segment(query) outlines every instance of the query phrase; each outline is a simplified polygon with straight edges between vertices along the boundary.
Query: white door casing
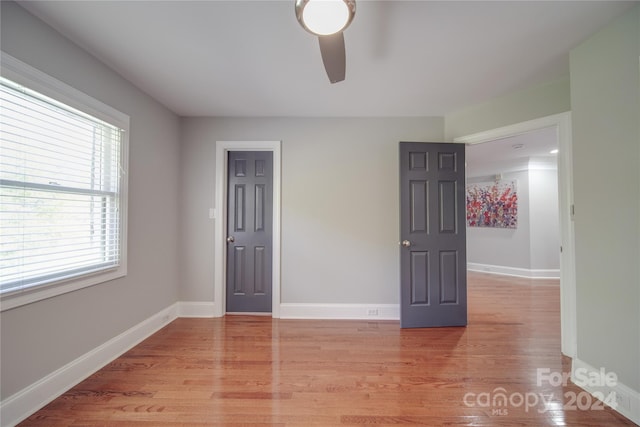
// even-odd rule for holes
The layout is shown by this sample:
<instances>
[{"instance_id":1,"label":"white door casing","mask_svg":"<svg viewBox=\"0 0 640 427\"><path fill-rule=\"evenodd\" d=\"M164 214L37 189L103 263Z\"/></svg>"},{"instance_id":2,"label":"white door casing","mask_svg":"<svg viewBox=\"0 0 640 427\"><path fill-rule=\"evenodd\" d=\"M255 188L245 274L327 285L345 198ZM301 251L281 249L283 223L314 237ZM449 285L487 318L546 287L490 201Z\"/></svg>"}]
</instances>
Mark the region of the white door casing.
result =
<instances>
[{"instance_id":1,"label":"white door casing","mask_svg":"<svg viewBox=\"0 0 640 427\"><path fill-rule=\"evenodd\" d=\"M281 272L280 268L281 246L281 141L216 141L215 193L214 243L214 317L224 316L226 309L225 304L226 280L226 260L227 172L227 160L229 151L273 151L273 246L272 269L272 318L280 318L280 292Z\"/></svg>"}]
</instances>

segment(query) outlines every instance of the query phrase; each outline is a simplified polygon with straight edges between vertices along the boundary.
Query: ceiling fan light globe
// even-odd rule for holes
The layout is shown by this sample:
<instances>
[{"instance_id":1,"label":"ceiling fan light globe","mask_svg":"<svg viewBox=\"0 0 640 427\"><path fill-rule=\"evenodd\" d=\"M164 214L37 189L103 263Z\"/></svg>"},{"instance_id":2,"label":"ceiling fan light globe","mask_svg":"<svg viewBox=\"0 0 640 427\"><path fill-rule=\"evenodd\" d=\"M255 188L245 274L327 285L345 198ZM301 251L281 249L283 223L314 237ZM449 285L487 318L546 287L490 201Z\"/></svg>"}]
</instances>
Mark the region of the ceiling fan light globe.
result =
<instances>
[{"instance_id":1,"label":"ceiling fan light globe","mask_svg":"<svg viewBox=\"0 0 640 427\"><path fill-rule=\"evenodd\" d=\"M345 29L350 23L353 18L355 11L355 0L296 0L296 14L299 21L306 30L316 35L321 36L329 35L337 33Z\"/></svg>"}]
</instances>

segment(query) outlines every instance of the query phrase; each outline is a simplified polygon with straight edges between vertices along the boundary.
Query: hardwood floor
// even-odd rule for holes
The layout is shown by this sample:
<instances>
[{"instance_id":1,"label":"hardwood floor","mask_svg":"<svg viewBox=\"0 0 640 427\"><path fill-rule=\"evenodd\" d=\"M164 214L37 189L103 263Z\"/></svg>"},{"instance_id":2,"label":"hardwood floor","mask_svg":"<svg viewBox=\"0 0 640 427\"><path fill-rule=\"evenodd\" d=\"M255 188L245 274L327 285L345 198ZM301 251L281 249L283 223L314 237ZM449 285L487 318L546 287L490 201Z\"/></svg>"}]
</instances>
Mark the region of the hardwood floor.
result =
<instances>
[{"instance_id":1,"label":"hardwood floor","mask_svg":"<svg viewBox=\"0 0 640 427\"><path fill-rule=\"evenodd\" d=\"M20 426L301 426L416 425L439 426L629 426L636 425L596 402L574 385L537 384L537 368L557 372L569 371L568 360L560 355L559 288L556 282L528 280L469 273L469 324L466 328L400 329L396 321L273 320L267 317L228 316L216 319L178 319L24 421ZM578 410L588 402L594 409ZM501 407L500 392L508 399ZM583 398L572 403L572 395Z\"/></svg>"}]
</instances>

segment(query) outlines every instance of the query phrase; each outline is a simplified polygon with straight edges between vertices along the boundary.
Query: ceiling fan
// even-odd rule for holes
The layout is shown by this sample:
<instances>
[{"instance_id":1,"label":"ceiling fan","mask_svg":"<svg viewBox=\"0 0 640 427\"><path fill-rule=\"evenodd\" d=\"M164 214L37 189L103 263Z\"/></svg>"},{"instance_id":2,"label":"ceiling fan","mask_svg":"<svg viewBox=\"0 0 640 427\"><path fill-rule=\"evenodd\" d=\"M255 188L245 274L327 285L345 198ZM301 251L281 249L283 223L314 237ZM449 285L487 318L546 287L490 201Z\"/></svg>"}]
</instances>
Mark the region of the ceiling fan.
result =
<instances>
[{"instance_id":1,"label":"ceiling fan","mask_svg":"<svg viewBox=\"0 0 640 427\"><path fill-rule=\"evenodd\" d=\"M296 0L295 5L296 17L304 29L318 37L322 59L329 79L332 84L345 80L346 64L345 44L343 32L349 25L353 19L356 7L355 0Z\"/></svg>"}]
</instances>

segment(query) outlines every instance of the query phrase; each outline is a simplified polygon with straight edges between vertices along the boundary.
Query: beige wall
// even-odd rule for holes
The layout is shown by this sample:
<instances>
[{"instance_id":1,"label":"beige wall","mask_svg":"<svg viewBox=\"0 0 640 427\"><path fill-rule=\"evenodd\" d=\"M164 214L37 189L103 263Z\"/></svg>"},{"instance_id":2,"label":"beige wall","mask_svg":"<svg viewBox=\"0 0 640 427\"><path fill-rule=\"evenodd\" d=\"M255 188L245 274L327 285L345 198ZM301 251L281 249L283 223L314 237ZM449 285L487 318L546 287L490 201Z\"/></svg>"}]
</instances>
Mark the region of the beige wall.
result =
<instances>
[{"instance_id":1,"label":"beige wall","mask_svg":"<svg viewBox=\"0 0 640 427\"><path fill-rule=\"evenodd\" d=\"M398 239L399 225L398 141L441 141L443 137L443 120L439 118L304 119L296 118L190 118L182 120L182 207L181 251L183 258L180 298L185 301L213 301L213 221L208 218L208 208L214 206L215 144L216 140L282 140L282 303L399 303Z\"/></svg>"},{"instance_id":2,"label":"beige wall","mask_svg":"<svg viewBox=\"0 0 640 427\"><path fill-rule=\"evenodd\" d=\"M178 191L179 121L177 117L92 57L12 2L2 1L1 6L1 49L10 55L131 116L128 237L128 275L123 278L10 310L1 313L1 390L3 399L12 395L146 319L176 301L178 276L177 228L178 224Z\"/></svg>"}]
</instances>

